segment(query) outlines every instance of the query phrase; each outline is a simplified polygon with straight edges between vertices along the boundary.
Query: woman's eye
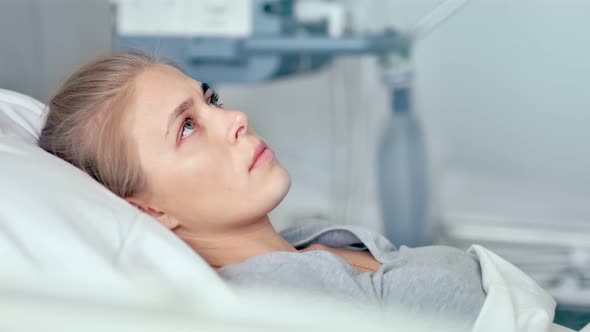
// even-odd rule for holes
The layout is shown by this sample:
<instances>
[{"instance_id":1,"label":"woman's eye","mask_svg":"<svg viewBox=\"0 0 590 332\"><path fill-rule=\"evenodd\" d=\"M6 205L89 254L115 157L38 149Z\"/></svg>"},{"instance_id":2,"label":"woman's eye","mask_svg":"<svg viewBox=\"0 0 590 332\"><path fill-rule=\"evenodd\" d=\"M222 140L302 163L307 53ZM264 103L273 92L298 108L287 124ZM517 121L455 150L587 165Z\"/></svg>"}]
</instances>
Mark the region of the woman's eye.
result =
<instances>
[{"instance_id":1,"label":"woman's eye","mask_svg":"<svg viewBox=\"0 0 590 332\"><path fill-rule=\"evenodd\" d=\"M183 121L182 131L180 137L182 139L186 138L188 136L193 133L196 129L196 128L195 124L193 120L189 118L188 118Z\"/></svg>"}]
</instances>

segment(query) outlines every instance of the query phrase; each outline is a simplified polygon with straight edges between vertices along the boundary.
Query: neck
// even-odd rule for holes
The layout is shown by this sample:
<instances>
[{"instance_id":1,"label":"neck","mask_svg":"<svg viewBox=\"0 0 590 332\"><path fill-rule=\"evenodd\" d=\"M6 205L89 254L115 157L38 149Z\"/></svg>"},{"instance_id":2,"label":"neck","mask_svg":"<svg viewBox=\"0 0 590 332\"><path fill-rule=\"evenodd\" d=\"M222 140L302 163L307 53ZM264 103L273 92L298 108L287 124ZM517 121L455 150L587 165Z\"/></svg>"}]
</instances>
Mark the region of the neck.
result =
<instances>
[{"instance_id":1,"label":"neck","mask_svg":"<svg viewBox=\"0 0 590 332\"><path fill-rule=\"evenodd\" d=\"M279 251L285 251L296 252L296 249L279 235L270 222L268 216L265 216L258 221L238 228L213 233L211 232L196 234L186 229L179 229L174 232L190 246L214 268L218 268L226 265L239 263L249 258L267 253Z\"/></svg>"}]
</instances>

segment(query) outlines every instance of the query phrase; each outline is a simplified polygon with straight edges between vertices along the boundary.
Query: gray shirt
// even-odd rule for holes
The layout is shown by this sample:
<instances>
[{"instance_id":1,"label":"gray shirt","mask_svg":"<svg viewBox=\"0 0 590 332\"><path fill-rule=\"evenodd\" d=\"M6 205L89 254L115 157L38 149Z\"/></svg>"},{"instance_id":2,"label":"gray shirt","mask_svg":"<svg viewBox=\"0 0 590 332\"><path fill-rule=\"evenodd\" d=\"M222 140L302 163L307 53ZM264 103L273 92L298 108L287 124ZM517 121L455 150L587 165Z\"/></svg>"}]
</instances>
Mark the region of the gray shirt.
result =
<instances>
[{"instance_id":1,"label":"gray shirt","mask_svg":"<svg viewBox=\"0 0 590 332\"><path fill-rule=\"evenodd\" d=\"M219 276L233 284L251 286L271 286L301 290L317 293L325 293L355 303L377 304L382 307L401 306L410 311L425 311L452 316L474 322L485 300L485 294L482 287L480 265L475 257L455 248L443 246L433 246L414 248L402 246L398 249L384 237L359 227L351 226L338 226L326 224L312 224L284 230L281 235L295 247L301 249L313 244L320 244L335 248L348 248L354 250L369 250L376 260L382 264L376 273L359 272L339 256L322 250L299 253L289 252L275 252L253 257L241 263L224 266L218 270Z\"/></svg>"}]
</instances>

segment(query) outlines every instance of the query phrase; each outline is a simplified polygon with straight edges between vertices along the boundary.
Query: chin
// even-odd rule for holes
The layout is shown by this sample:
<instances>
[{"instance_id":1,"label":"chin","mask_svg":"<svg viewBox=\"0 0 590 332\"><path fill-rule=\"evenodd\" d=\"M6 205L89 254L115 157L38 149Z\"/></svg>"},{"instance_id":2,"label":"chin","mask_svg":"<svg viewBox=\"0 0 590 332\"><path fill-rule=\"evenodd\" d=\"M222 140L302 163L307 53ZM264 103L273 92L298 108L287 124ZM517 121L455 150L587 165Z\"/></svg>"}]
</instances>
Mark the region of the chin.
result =
<instances>
[{"instance_id":1,"label":"chin","mask_svg":"<svg viewBox=\"0 0 590 332\"><path fill-rule=\"evenodd\" d=\"M287 170L282 167L277 167L272 175L272 181L270 181L262 193L261 192L259 197L263 198L258 203L258 209L257 209L262 216L267 215L280 204L289 192L291 185L291 178Z\"/></svg>"},{"instance_id":2,"label":"chin","mask_svg":"<svg viewBox=\"0 0 590 332\"><path fill-rule=\"evenodd\" d=\"M279 205L289 192L291 185L291 178L287 170L281 166L282 167L278 167L275 177L268 194L268 198L269 205L267 209L267 214L271 212L275 208Z\"/></svg>"},{"instance_id":3,"label":"chin","mask_svg":"<svg viewBox=\"0 0 590 332\"><path fill-rule=\"evenodd\" d=\"M239 208L232 212L235 218L228 218L234 221L239 220L239 224L249 223L253 221L257 221L266 216L279 205L286 196L289 191L291 184L291 178L288 172L282 166L278 165L266 179L264 186L258 186L256 191L251 192L246 195L247 199L240 200Z\"/></svg>"}]
</instances>

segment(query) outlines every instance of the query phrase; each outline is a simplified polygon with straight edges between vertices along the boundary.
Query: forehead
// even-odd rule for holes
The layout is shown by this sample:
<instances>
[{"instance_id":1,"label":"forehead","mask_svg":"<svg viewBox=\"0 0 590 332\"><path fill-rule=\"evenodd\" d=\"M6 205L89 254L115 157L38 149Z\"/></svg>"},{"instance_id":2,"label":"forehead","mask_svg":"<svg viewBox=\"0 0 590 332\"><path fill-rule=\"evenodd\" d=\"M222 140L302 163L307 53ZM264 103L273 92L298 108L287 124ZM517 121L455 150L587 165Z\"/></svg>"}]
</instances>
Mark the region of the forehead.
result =
<instances>
[{"instance_id":1,"label":"forehead","mask_svg":"<svg viewBox=\"0 0 590 332\"><path fill-rule=\"evenodd\" d=\"M185 75L177 69L167 65L155 65L147 68L138 75L134 81L133 94L133 104L140 109L149 109L154 107L159 108L167 105L175 108L177 102L181 102L185 98L192 92L199 83Z\"/></svg>"}]
</instances>

